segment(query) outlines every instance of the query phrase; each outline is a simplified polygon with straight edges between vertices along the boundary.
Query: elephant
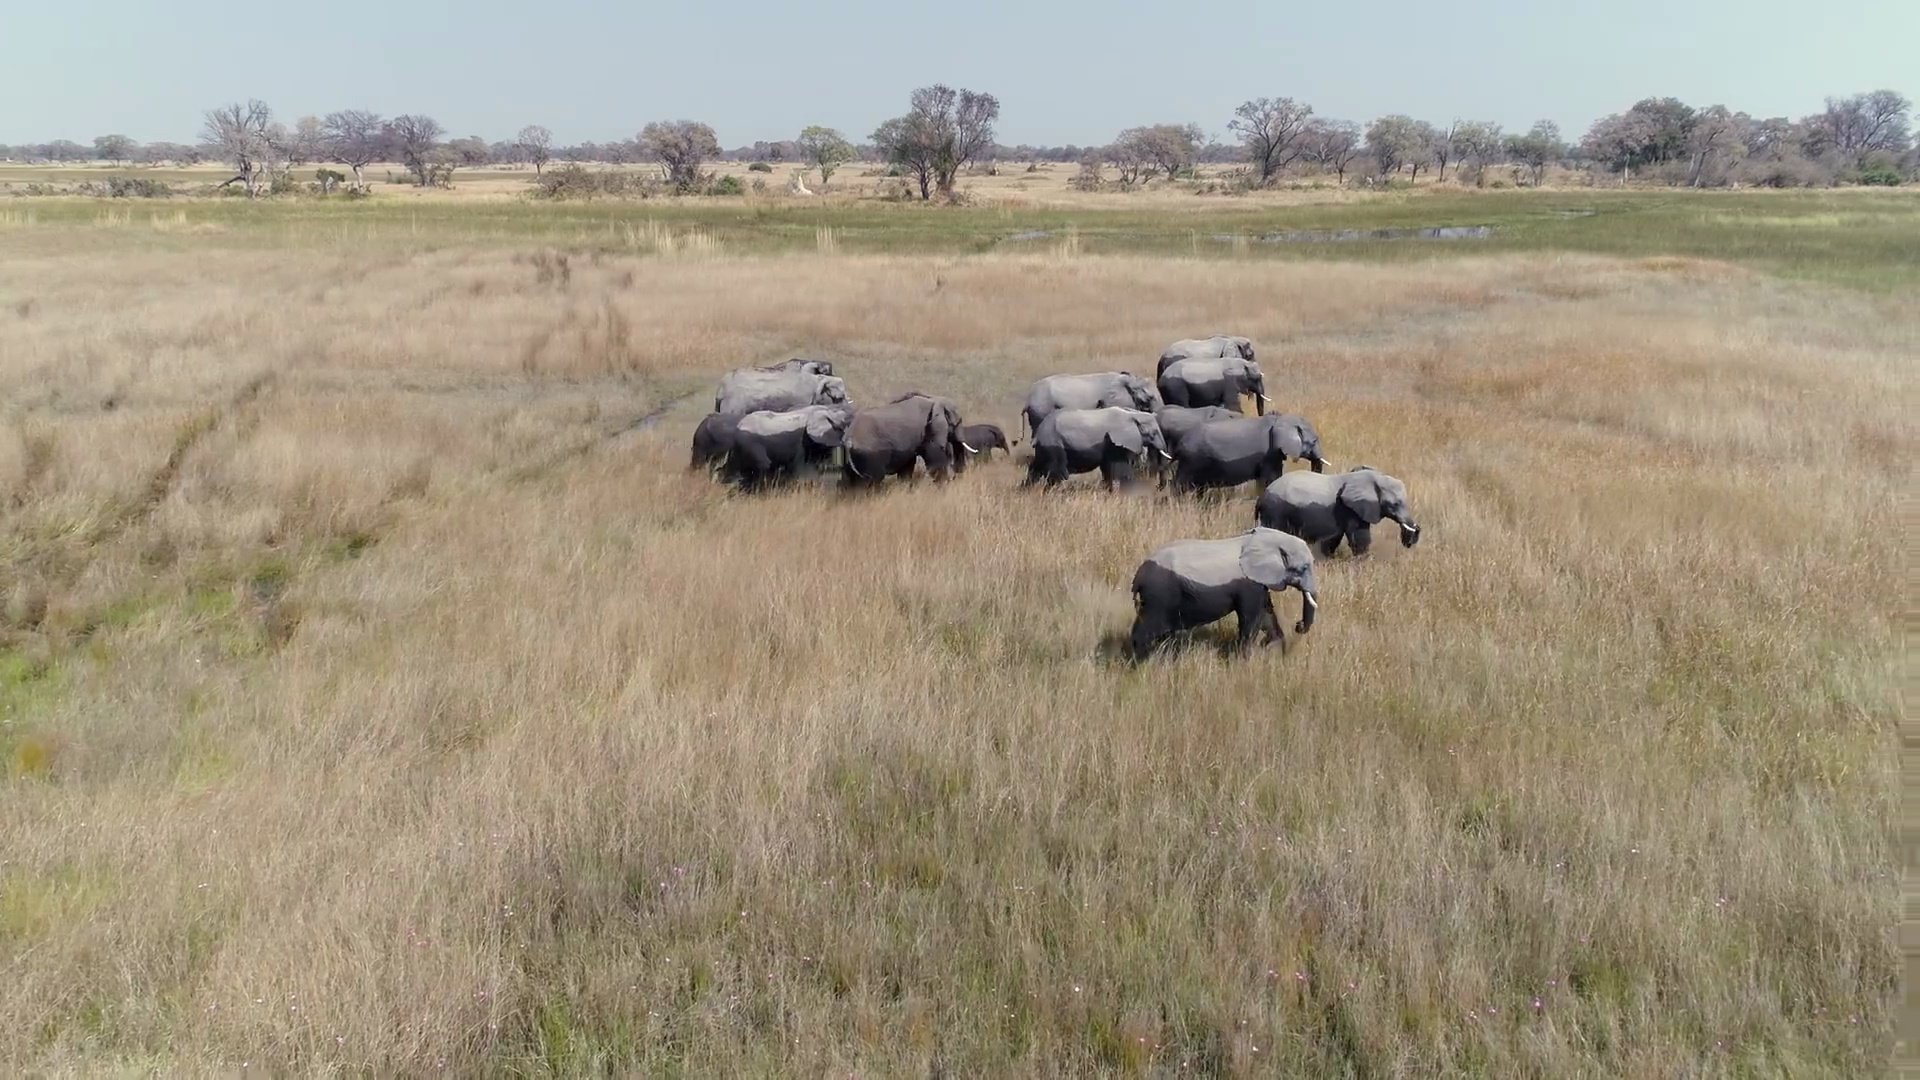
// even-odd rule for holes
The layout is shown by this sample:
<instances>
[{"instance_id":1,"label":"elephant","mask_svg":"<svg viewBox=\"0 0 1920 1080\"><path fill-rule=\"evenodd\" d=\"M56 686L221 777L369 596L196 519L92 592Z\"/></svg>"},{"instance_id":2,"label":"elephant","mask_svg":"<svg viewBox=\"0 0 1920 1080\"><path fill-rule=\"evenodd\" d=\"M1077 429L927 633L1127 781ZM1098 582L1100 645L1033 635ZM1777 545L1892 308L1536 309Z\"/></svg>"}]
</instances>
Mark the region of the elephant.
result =
<instances>
[{"instance_id":1,"label":"elephant","mask_svg":"<svg viewBox=\"0 0 1920 1080\"><path fill-rule=\"evenodd\" d=\"M693 434L691 459L688 467L690 471L705 467L712 470L725 461L734 444L741 416L736 414L714 413L702 419Z\"/></svg>"},{"instance_id":2,"label":"elephant","mask_svg":"<svg viewBox=\"0 0 1920 1080\"><path fill-rule=\"evenodd\" d=\"M1256 362L1255 350L1250 339L1238 336L1217 335L1206 339L1188 339L1174 342L1163 351L1156 369L1156 378L1164 373L1171 364L1179 360L1193 358L1230 358L1235 356L1250 362Z\"/></svg>"},{"instance_id":3,"label":"elephant","mask_svg":"<svg viewBox=\"0 0 1920 1080\"><path fill-rule=\"evenodd\" d=\"M1167 404L1191 407L1220 406L1237 413L1241 411L1240 396L1251 393L1255 398L1256 413L1264 415L1267 402L1263 373L1256 362L1234 358L1191 358L1174 361L1158 377L1160 394Z\"/></svg>"},{"instance_id":4,"label":"elephant","mask_svg":"<svg viewBox=\"0 0 1920 1080\"><path fill-rule=\"evenodd\" d=\"M1108 489L1130 486L1133 480L1133 459L1148 450L1170 458L1158 423L1152 413L1120 407L1057 410L1045 419L1033 439L1034 450L1025 484L1044 481L1051 488L1075 474L1099 470Z\"/></svg>"},{"instance_id":5,"label":"elephant","mask_svg":"<svg viewBox=\"0 0 1920 1080\"><path fill-rule=\"evenodd\" d=\"M1242 535L1222 539L1178 541L1154 551L1138 569L1131 584L1136 613L1131 632L1131 652L1136 663L1147 658L1158 643L1174 632L1207 625L1232 612L1238 614L1240 650L1249 651L1256 643L1286 645L1273 606L1271 591L1298 588L1302 597L1301 615L1293 630L1302 636L1312 629L1318 610L1312 554L1305 541L1281 531L1257 526Z\"/></svg>"},{"instance_id":6,"label":"elephant","mask_svg":"<svg viewBox=\"0 0 1920 1080\"><path fill-rule=\"evenodd\" d=\"M1207 422L1181 440L1175 453L1176 464L1173 484L1176 490L1189 491L1202 488L1231 487L1256 479L1263 487L1281 475L1286 458L1309 461L1314 472L1323 472L1327 464L1321 455L1317 433L1303 417L1279 413L1258 417L1235 417Z\"/></svg>"},{"instance_id":7,"label":"elephant","mask_svg":"<svg viewBox=\"0 0 1920 1080\"><path fill-rule=\"evenodd\" d=\"M918 393L909 393L885 405L857 412L845 434L843 473L848 486L876 487L888 476L913 477L916 462L924 461L929 473L937 480L945 480L959 456L972 450L961 438L962 419L954 402Z\"/></svg>"},{"instance_id":8,"label":"elephant","mask_svg":"<svg viewBox=\"0 0 1920 1080\"><path fill-rule=\"evenodd\" d=\"M796 372L826 376L834 375L833 363L827 361L795 358L774 364L761 366L752 370L768 372Z\"/></svg>"},{"instance_id":9,"label":"elephant","mask_svg":"<svg viewBox=\"0 0 1920 1080\"><path fill-rule=\"evenodd\" d=\"M967 446L966 457L980 456L990 460L992 450L998 448L1011 456L1011 448L1003 429L994 424L966 424L959 431L963 443ZM956 460L957 465L966 458Z\"/></svg>"},{"instance_id":10,"label":"elephant","mask_svg":"<svg viewBox=\"0 0 1920 1080\"><path fill-rule=\"evenodd\" d=\"M1091 409L1118 406L1153 412L1160 404L1158 395L1147 381L1123 370L1081 375L1054 375L1036 381L1031 387L1022 415L1026 429L1035 433L1048 415L1060 409Z\"/></svg>"},{"instance_id":11,"label":"elephant","mask_svg":"<svg viewBox=\"0 0 1920 1080\"><path fill-rule=\"evenodd\" d=\"M722 380L716 395L715 412L741 415L757 411L783 411L813 405L849 404L844 381L838 377L797 370L780 370L740 369L728 373Z\"/></svg>"},{"instance_id":12,"label":"elephant","mask_svg":"<svg viewBox=\"0 0 1920 1080\"><path fill-rule=\"evenodd\" d=\"M1402 545L1409 548L1419 541L1420 529L1408 509L1404 482L1361 464L1341 474L1293 473L1276 478L1260 496L1255 507L1257 524L1289 533L1317 546L1321 556L1332 556L1345 538L1355 555L1366 555L1371 545L1370 527L1385 517L1398 524Z\"/></svg>"},{"instance_id":13,"label":"elephant","mask_svg":"<svg viewBox=\"0 0 1920 1080\"><path fill-rule=\"evenodd\" d=\"M1190 407L1173 405L1165 405L1155 414L1170 451L1175 451L1182 440L1205 424L1216 420L1236 418L1243 415L1221 406Z\"/></svg>"},{"instance_id":14,"label":"elephant","mask_svg":"<svg viewBox=\"0 0 1920 1080\"><path fill-rule=\"evenodd\" d=\"M809 406L786 412L757 411L739 419L733 446L727 460L727 473L743 490L754 490L774 480L794 478L804 465L820 465L842 442L855 414L848 405Z\"/></svg>"}]
</instances>

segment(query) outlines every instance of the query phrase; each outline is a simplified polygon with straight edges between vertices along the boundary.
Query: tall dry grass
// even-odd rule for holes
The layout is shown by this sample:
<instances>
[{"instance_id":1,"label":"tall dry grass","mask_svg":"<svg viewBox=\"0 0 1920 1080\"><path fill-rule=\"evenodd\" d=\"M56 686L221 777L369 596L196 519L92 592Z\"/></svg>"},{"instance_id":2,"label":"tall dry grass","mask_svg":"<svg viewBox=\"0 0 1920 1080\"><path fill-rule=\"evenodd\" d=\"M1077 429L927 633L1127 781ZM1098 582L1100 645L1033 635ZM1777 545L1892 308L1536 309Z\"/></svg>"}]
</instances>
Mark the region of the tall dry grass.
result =
<instances>
[{"instance_id":1,"label":"tall dry grass","mask_svg":"<svg viewBox=\"0 0 1920 1080\"><path fill-rule=\"evenodd\" d=\"M1857 1073L1881 1067L1891 1047L1894 753L1902 528L1920 315L1889 300L1791 287L1711 264L1530 257L1391 267L1087 260L1066 249L1029 259L629 258L461 252L422 256L37 256L0 262L0 748L0 1059L16 1070L923 1073ZM1323 620L1289 655L1223 658L1212 636L1137 671L1113 660L1137 559L1166 540L1244 529L1252 502L1021 492L1009 465L861 499L811 489L740 499L683 472L686 438L720 369L790 355L832 355L862 399L916 387L956 396L971 417L1010 423L1025 382L1045 372L1149 364L1162 342L1220 327L1260 341L1280 400L1314 418L1336 463L1371 463L1408 480L1427 541L1322 565Z\"/></svg>"}]
</instances>

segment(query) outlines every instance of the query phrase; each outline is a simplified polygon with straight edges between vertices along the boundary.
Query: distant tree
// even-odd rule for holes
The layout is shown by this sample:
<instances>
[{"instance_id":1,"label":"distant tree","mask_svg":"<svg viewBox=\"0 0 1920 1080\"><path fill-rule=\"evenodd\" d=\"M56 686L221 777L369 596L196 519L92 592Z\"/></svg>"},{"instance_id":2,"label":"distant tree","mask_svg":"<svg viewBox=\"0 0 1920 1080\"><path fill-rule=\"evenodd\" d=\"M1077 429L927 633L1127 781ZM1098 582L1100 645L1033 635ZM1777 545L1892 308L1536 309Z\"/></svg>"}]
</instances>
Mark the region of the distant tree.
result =
<instances>
[{"instance_id":1,"label":"distant tree","mask_svg":"<svg viewBox=\"0 0 1920 1080\"><path fill-rule=\"evenodd\" d=\"M1269 184L1277 173L1298 158L1303 151L1302 142L1307 123L1312 114L1311 106L1284 97L1252 99L1239 106L1227 129L1242 138L1250 162L1254 165L1261 185Z\"/></svg>"},{"instance_id":2,"label":"distant tree","mask_svg":"<svg viewBox=\"0 0 1920 1080\"><path fill-rule=\"evenodd\" d=\"M1809 151L1815 155L1833 153L1849 165L1858 166L1871 154L1878 152L1897 157L1908 149L1911 101L1893 90L1878 90L1845 98L1828 98L1823 113L1809 117L1803 122L1809 133Z\"/></svg>"},{"instance_id":3,"label":"distant tree","mask_svg":"<svg viewBox=\"0 0 1920 1080\"><path fill-rule=\"evenodd\" d=\"M1483 183L1487 166L1497 164L1505 152L1505 142L1501 124L1489 121L1456 121L1448 141L1459 165L1458 178L1464 182Z\"/></svg>"},{"instance_id":4,"label":"distant tree","mask_svg":"<svg viewBox=\"0 0 1920 1080\"><path fill-rule=\"evenodd\" d=\"M1432 143L1437 133L1431 124L1414 120L1402 113L1379 118L1366 131L1366 148L1374 158L1382 176L1387 176L1402 169L1409 169L1416 180L1418 171L1432 160Z\"/></svg>"},{"instance_id":5,"label":"distant tree","mask_svg":"<svg viewBox=\"0 0 1920 1080\"><path fill-rule=\"evenodd\" d=\"M1688 186L1701 187L1717 174L1723 178L1727 165L1745 157L1749 149L1747 142L1752 120L1746 114L1733 112L1723 105L1714 105L1698 111L1694 116L1686 148L1689 157Z\"/></svg>"},{"instance_id":6,"label":"distant tree","mask_svg":"<svg viewBox=\"0 0 1920 1080\"><path fill-rule=\"evenodd\" d=\"M287 159L290 166L320 161L327 156L325 129L322 120L313 116L306 116L298 119L289 139Z\"/></svg>"},{"instance_id":7,"label":"distant tree","mask_svg":"<svg viewBox=\"0 0 1920 1080\"><path fill-rule=\"evenodd\" d=\"M131 157L136 147L134 140L127 136L118 134L98 136L93 141L94 153L98 159L109 161L119 166Z\"/></svg>"},{"instance_id":8,"label":"distant tree","mask_svg":"<svg viewBox=\"0 0 1920 1080\"><path fill-rule=\"evenodd\" d=\"M1678 161L1686 157L1695 119L1695 111L1676 98L1644 98L1624 113L1611 115L1595 121L1582 141L1581 149L1590 159L1611 169L1619 169L1625 178L1636 168Z\"/></svg>"},{"instance_id":9,"label":"distant tree","mask_svg":"<svg viewBox=\"0 0 1920 1080\"><path fill-rule=\"evenodd\" d=\"M434 151L440 148L440 140L444 130L437 121L424 115L404 114L388 122L385 128L386 140L400 160L417 179L418 184L423 187L435 182L438 175L436 167L447 163L435 158Z\"/></svg>"},{"instance_id":10,"label":"distant tree","mask_svg":"<svg viewBox=\"0 0 1920 1080\"><path fill-rule=\"evenodd\" d=\"M552 158L552 133L542 125L528 125L520 130L515 139L515 146L522 159L533 164L536 169L536 177L540 176L546 163Z\"/></svg>"},{"instance_id":11,"label":"distant tree","mask_svg":"<svg viewBox=\"0 0 1920 1080\"><path fill-rule=\"evenodd\" d=\"M321 123L325 154L332 160L350 168L355 189L364 189L363 168L387 153L386 125L380 115L364 110L346 110L327 114Z\"/></svg>"},{"instance_id":12,"label":"distant tree","mask_svg":"<svg viewBox=\"0 0 1920 1080\"><path fill-rule=\"evenodd\" d=\"M1430 156L1433 163L1437 168L1437 180L1445 181L1447 164L1456 156L1456 137L1462 125L1462 121L1456 119L1444 130L1434 126L1435 134L1430 144Z\"/></svg>"},{"instance_id":13,"label":"distant tree","mask_svg":"<svg viewBox=\"0 0 1920 1080\"><path fill-rule=\"evenodd\" d=\"M89 150L74 142L62 139L52 141L41 148L40 156L54 162L70 162L83 161L88 158Z\"/></svg>"},{"instance_id":14,"label":"distant tree","mask_svg":"<svg viewBox=\"0 0 1920 1080\"><path fill-rule=\"evenodd\" d=\"M819 171L821 178L821 188L824 193L832 174L843 164L854 157L854 148L838 130L828 127L813 125L803 129L796 141L804 162Z\"/></svg>"},{"instance_id":15,"label":"distant tree","mask_svg":"<svg viewBox=\"0 0 1920 1080\"><path fill-rule=\"evenodd\" d=\"M272 111L264 102L254 99L243 104L234 103L206 112L203 136L209 144L217 148L220 158L234 166L236 175L223 184L241 183L250 198L257 198L260 176L269 169L274 150L271 144Z\"/></svg>"},{"instance_id":16,"label":"distant tree","mask_svg":"<svg viewBox=\"0 0 1920 1080\"><path fill-rule=\"evenodd\" d=\"M471 168L487 164L491 159L491 150L486 141L478 136L470 136L463 138L450 140L445 147L460 166Z\"/></svg>"},{"instance_id":17,"label":"distant tree","mask_svg":"<svg viewBox=\"0 0 1920 1080\"><path fill-rule=\"evenodd\" d=\"M1303 137L1303 157L1317 165L1322 169L1335 172L1338 179L1343 183L1346 169L1360 152L1362 136L1360 126L1352 121L1312 118Z\"/></svg>"},{"instance_id":18,"label":"distant tree","mask_svg":"<svg viewBox=\"0 0 1920 1080\"><path fill-rule=\"evenodd\" d=\"M138 150L139 159L148 163L171 162L179 164L195 164L202 158L197 148L173 142L153 142L145 145Z\"/></svg>"},{"instance_id":19,"label":"distant tree","mask_svg":"<svg viewBox=\"0 0 1920 1080\"><path fill-rule=\"evenodd\" d=\"M1547 165L1564 157L1567 149L1556 124L1548 119L1536 123L1526 134L1510 136L1507 141L1507 151L1513 160L1530 169L1532 186L1538 187L1542 183Z\"/></svg>"},{"instance_id":20,"label":"distant tree","mask_svg":"<svg viewBox=\"0 0 1920 1080\"><path fill-rule=\"evenodd\" d=\"M701 180L701 166L705 161L719 156L720 148L713 129L704 123L683 120L649 123L641 132L638 140L649 154L661 163L669 183L678 191L684 193L694 190Z\"/></svg>"},{"instance_id":21,"label":"distant tree","mask_svg":"<svg viewBox=\"0 0 1920 1080\"><path fill-rule=\"evenodd\" d=\"M1199 147L1205 138L1205 134L1198 124L1175 124L1168 123L1127 129L1116 138L1114 148L1117 155L1125 158L1138 171L1150 176L1160 171L1170 180L1193 167ZM1124 182L1133 182L1123 177Z\"/></svg>"},{"instance_id":22,"label":"distant tree","mask_svg":"<svg viewBox=\"0 0 1920 1080\"><path fill-rule=\"evenodd\" d=\"M1133 136L1145 129L1128 129L1100 152L1100 156L1118 172L1118 181L1123 189L1129 189L1151 175L1151 160L1143 140Z\"/></svg>"},{"instance_id":23,"label":"distant tree","mask_svg":"<svg viewBox=\"0 0 1920 1080\"><path fill-rule=\"evenodd\" d=\"M873 141L886 160L910 173L916 179L923 200L930 198L933 189L951 193L958 171L995 148L993 125L999 114L999 103L992 94L938 85L913 90L908 114L885 122L874 132Z\"/></svg>"}]
</instances>

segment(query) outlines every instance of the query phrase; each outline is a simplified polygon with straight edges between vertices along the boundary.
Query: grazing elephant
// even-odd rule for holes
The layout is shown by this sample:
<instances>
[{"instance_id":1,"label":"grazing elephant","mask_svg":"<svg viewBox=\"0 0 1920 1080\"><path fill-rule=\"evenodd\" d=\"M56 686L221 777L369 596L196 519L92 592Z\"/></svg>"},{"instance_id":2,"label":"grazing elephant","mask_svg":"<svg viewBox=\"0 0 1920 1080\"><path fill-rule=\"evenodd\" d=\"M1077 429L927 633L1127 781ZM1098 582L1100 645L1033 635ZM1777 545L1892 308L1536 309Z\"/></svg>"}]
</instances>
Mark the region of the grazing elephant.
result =
<instances>
[{"instance_id":1,"label":"grazing elephant","mask_svg":"<svg viewBox=\"0 0 1920 1080\"><path fill-rule=\"evenodd\" d=\"M1071 475L1099 470L1108 489L1132 485L1134 457L1148 451L1169 457L1158 422L1152 413L1119 407L1084 410L1072 409L1056 411L1045 419L1033 438L1034 456L1030 461L1026 484L1044 481L1047 487L1057 486Z\"/></svg>"},{"instance_id":2,"label":"grazing elephant","mask_svg":"<svg viewBox=\"0 0 1920 1080\"><path fill-rule=\"evenodd\" d=\"M1240 413L1240 395L1253 394L1256 412L1264 415L1267 399L1264 389L1264 374L1255 362L1234 358L1193 358L1178 360L1168 365L1158 378L1160 394L1167 404L1191 407L1218 406Z\"/></svg>"},{"instance_id":3,"label":"grazing elephant","mask_svg":"<svg viewBox=\"0 0 1920 1080\"><path fill-rule=\"evenodd\" d=\"M1318 609L1311 551L1303 540L1276 530L1257 526L1243 535L1215 540L1183 540L1161 548L1140 565L1132 584L1136 615L1130 635L1134 661L1144 660L1159 642L1176 631L1207 625L1232 612L1238 615L1240 648L1250 650L1258 637L1263 644L1286 644L1272 605L1271 592L1296 587L1302 594L1301 616L1294 629L1298 635L1311 631Z\"/></svg>"},{"instance_id":4,"label":"grazing elephant","mask_svg":"<svg viewBox=\"0 0 1920 1080\"><path fill-rule=\"evenodd\" d=\"M734 444L727 460L727 473L743 489L754 490L776 480L795 478L803 466L819 466L841 445L855 412L847 405L827 405L782 412L757 411L739 419Z\"/></svg>"},{"instance_id":5,"label":"grazing elephant","mask_svg":"<svg viewBox=\"0 0 1920 1080\"><path fill-rule=\"evenodd\" d=\"M1256 505L1257 524L1289 533L1317 546L1323 556L1332 556L1345 538L1355 555L1366 555L1371 543L1370 527L1385 517L1398 524L1402 545L1409 548L1419 541L1420 530L1407 505L1405 484L1362 464L1340 474L1294 473L1276 478L1260 496Z\"/></svg>"},{"instance_id":6,"label":"grazing elephant","mask_svg":"<svg viewBox=\"0 0 1920 1080\"><path fill-rule=\"evenodd\" d=\"M962 419L952 401L911 392L883 406L858 411L844 437L844 474L847 484L875 487L888 476L913 477L916 463L922 461L935 480L944 480L959 457L970 449L961 438Z\"/></svg>"},{"instance_id":7,"label":"grazing elephant","mask_svg":"<svg viewBox=\"0 0 1920 1080\"><path fill-rule=\"evenodd\" d=\"M1003 429L994 424L966 424L960 430L960 437L966 447L965 457L956 461L956 465L974 456L982 456L990 461L992 449L999 449L1011 456L1011 448Z\"/></svg>"},{"instance_id":8,"label":"grazing elephant","mask_svg":"<svg viewBox=\"0 0 1920 1080\"><path fill-rule=\"evenodd\" d=\"M1022 415L1027 430L1037 432L1045 418L1060 409L1092 409L1108 407L1124 407L1153 412L1160 404L1153 387L1143 379L1123 370L1082 375L1054 375L1039 380L1032 385Z\"/></svg>"},{"instance_id":9,"label":"grazing elephant","mask_svg":"<svg viewBox=\"0 0 1920 1080\"><path fill-rule=\"evenodd\" d=\"M757 411L784 411L812 405L849 404L844 381L837 377L804 371L740 369L728 373L722 380L716 395L715 412L741 415Z\"/></svg>"},{"instance_id":10,"label":"grazing elephant","mask_svg":"<svg viewBox=\"0 0 1920 1080\"><path fill-rule=\"evenodd\" d=\"M702 419L693 434L691 459L689 465L689 471L705 467L712 470L722 464L733 447L741 416L722 413L713 413Z\"/></svg>"},{"instance_id":11,"label":"grazing elephant","mask_svg":"<svg viewBox=\"0 0 1920 1080\"><path fill-rule=\"evenodd\" d=\"M1171 343L1163 353L1158 362L1156 377L1163 374L1172 363L1189 358L1201 359L1238 357L1250 362L1256 361L1255 349L1249 338L1236 336L1216 336L1206 339L1188 339Z\"/></svg>"},{"instance_id":12,"label":"grazing elephant","mask_svg":"<svg viewBox=\"0 0 1920 1080\"><path fill-rule=\"evenodd\" d=\"M1271 414L1260 417L1235 417L1207 422L1186 436L1175 451L1176 465L1173 483L1176 490L1189 491L1202 488L1232 487L1254 479L1264 487L1281 475L1286 458L1309 461L1314 472L1323 472L1327 464L1321 455L1317 433L1305 419L1291 414Z\"/></svg>"}]
</instances>

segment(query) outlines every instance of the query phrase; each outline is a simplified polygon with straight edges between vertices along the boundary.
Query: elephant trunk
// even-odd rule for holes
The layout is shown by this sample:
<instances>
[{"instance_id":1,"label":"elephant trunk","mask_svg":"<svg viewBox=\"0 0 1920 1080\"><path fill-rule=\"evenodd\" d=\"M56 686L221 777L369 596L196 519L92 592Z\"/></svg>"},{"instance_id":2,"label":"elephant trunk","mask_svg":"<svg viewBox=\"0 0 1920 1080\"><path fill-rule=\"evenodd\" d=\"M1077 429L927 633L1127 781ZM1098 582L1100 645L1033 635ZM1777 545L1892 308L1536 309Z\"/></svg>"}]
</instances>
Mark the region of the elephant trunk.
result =
<instances>
[{"instance_id":1,"label":"elephant trunk","mask_svg":"<svg viewBox=\"0 0 1920 1080\"><path fill-rule=\"evenodd\" d=\"M1416 523L1402 519L1396 521L1400 529L1400 536L1403 547L1410 548L1418 542L1421 529Z\"/></svg>"},{"instance_id":2,"label":"elephant trunk","mask_svg":"<svg viewBox=\"0 0 1920 1080\"><path fill-rule=\"evenodd\" d=\"M1302 598L1301 617L1295 627L1295 633L1303 635L1311 631L1317 614L1318 603L1314 593L1310 587L1302 586L1300 590Z\"/></svg>"},{"instance_id":3,"label":"elephant trunk","mask_svg":"<svg viewBox=\"0 0 1920 1080\"><path fill-rule=\"evenodd\" d=\"M1266 413L1266 407L1269 401L1268 397L1261 390L1257 389L1252 393L1255 399L1256 415L1264 416Z\"/></svg>"}]
</instances>

